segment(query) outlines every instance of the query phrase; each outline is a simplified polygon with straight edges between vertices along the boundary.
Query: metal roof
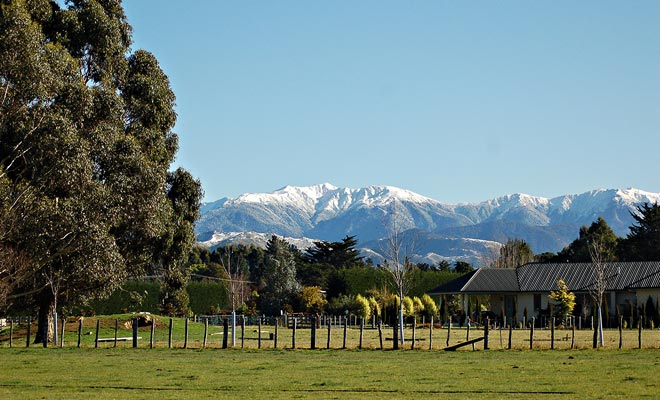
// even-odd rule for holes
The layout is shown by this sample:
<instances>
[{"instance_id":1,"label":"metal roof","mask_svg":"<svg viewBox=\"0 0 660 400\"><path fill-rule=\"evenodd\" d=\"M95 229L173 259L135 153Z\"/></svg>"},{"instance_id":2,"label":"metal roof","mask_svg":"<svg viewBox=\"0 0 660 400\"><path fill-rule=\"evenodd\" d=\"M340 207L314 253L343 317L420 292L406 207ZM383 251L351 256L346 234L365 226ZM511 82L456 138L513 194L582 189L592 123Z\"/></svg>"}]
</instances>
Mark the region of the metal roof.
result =
<instances>
[{"instance_id":1,"label":"metal roof","mask_svg":"<svg viewBox=\"0 0 660 400\"><path fill-rule=\"evenodd\" d=\"M469 282L468 286L470 291L475 292L516 292L520 290L518 282L516 278L516 269L480 269L478 274Z\"/></svg>"},{"instance_id":2,"label":"metal roof","mask_svg":"<svg viewBox=\"0 0 660 400\"><path fill-rule=\"evenodd\" d=\"M454 294L467 292L473 293L510 292L515 292L519 291L519 286L516 277L516 270L512 269L490 269L482 268L464 275L443 285L439 286L428 292L431 294Z\"/></svg>"},{"instance_id":3,"label":"metal roof","mask_svg":"<svg viewBox=\"0 0 660 400\"><path fill-rule=\"evenodd\" d=\"M460 293L464 291L468 282L472 279L472 277L481 270L477 269L448 282L435 288L428 293L431 294L453 294Z\"/></svg>"},{"instance_id":4,"label":"metal roof","mask_svg":"<svg viewBox=\"0 0 660 400\"><path fill-rule=\"evenodd\" d=\"M588 291L595 281L594 265L590 263L530 263L515 269L489 269L483 268L449 282L434 289L428 293L433 294L470 293L521 292L547 292L557 289L556 283L560 279L564 280L571 291ZM660 289L660 261L652 262L622 262L606 263L606 291L619 291L639 289Z\"/></svg>"}]
</instances>

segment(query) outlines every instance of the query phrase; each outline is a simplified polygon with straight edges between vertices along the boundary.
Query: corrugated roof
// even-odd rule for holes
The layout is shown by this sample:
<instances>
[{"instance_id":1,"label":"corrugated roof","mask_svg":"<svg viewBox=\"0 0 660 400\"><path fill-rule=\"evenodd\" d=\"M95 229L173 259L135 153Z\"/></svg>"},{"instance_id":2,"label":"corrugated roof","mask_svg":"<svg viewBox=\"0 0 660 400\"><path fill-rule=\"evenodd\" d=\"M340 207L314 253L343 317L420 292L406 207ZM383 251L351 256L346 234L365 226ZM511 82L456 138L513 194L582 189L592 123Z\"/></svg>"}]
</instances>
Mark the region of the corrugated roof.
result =
<instances>
[{"instance_id":1,"label":"corrugated roof","mask_svg":"<svg viewBox=\"0 0 660 400\"><path fill-rule=\"evenodd\" d=\"M428 293L433 294L466 293L523 292L547 292L557 289L556 283L560 279L564 280L571 291L588 291L595 281L594 266L590 263L530 263L515 269L480 269L438 287ZM660 288L660 262L626 262L606 263L606 291L616 291L651 288L655 289Z\"/></svg>"},{"instance_id":2,"label":"corrugated roof","mask_svg":"<svg viewBox=\"0 0 660 400\"><path fill-rule=\"evenodd\" d=\"M478 269L471 272L461 276L455 279L437 287L427 293L432 294L451 294L460 293L464 291L465 286L470 280L476 274L481 270Z\"/></svg>"},{"instance_id":3,"label":"corrugated roof","mask_svg":"<svg viewBox=\"0 0 660 400\"><path fill-rule=\"evenodd\" d=\"M475 292L516 292L520 290L518 282L516 278L516 269L480 269L473 279L467 284L466 291Z\"/></svg>"}]
</instances>

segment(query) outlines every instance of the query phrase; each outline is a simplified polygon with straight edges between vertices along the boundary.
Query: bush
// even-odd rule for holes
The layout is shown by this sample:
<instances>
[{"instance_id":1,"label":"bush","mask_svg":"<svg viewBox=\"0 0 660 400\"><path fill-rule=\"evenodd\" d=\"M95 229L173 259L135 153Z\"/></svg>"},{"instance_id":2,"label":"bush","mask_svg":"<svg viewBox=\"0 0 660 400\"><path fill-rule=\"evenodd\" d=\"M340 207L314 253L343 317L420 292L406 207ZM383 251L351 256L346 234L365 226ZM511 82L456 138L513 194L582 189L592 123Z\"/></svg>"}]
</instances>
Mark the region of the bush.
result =
<instances>
[{"instance_id":1,"label":"bush","mask_svg":"<svg viewBox=\"0 0 660 400\"><path fill-rule=\"evenodd\" d=\"M362 296L358 294L355 298L355 314L360 317L364 318L366 320L370 318L371 314L371 306L368 300Z\"/></svg>"},{"instance_id":2,"label":"bush","mask_svg":"<svg viewBox=\"0 0 660 400\"><path fill-rule=\"evenodd\" d=\"M404 316L411 316L415 315L415 306L413 301L410 297L406 296L405 296L403 300L403 312Z\"/></svg>"},{"instance_id":3,"label":"bush","mask_svg":"<svg viewBox=\"0 0 660 400\"><path fill-rule=\"evenodd\" d=\"M113 292L108 298L95 300L90 302L89 309L93 310L95 314L102 315L107 315L131 312L143 312L158 313L160 310L159 297L160 285L158 282L128 281L121 288Z\"/></svg>"},{"instance_id":4,"label":"bush","mask_svg":"<svg viewBox=\"0 0 660 400\"><path fill-rule=\"evenodd\" d=\"M426 294L424 294L421 299L422 304L423 302L425 315L430 316L436 316L438 313L438 307L435 302L431 297L430 295Z\"/></svg>"},{"instance_id":5,"label":"bush","mask_svg":"<svg viewBox=\"0 0 660 400\"><path fill-rule=\"evenodd\" d=\"M86 309L91 310L98 315L107 315L130 312L148 312L156 314L162 312L159 298L160 282L128 281L122 287L111 294L108 298L92 301ZM229 306L228 296L225 284L216 282L189 282L185 290L178 295L189 298L189 306L194 314L205 314L220 310L226 310ZM176 313L176 310L164 310L169 311Z\"/></svg>"},{"instance_id":6,"label":"bush","mask_svg":"<svg viewBox=\"0 0 660 400\"><path fill-rule=\"evenodd\" d=\"M189 307L194 314L206 314L211 312L211 308L222 309L226 310L230 308L228 293L225 283L215 282L204 282L190 281L186 288L187 293L190 299Z\"/></svg>"}]
</instances>

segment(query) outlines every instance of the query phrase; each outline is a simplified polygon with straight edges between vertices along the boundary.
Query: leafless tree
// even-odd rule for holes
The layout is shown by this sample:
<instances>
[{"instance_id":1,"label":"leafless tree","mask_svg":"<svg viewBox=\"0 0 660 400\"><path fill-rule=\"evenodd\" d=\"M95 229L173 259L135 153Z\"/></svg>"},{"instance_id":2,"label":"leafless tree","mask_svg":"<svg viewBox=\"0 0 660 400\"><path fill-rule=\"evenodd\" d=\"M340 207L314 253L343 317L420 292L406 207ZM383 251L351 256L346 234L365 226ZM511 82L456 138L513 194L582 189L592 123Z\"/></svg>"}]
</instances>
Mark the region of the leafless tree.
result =
<instances>
[{"instance_id":1,"label":"leafless tree","mask_svg":"<svg viewBox=\"0 0 660 400\"><path fill-rule=\"evenodd\" d=\"M225 248L225 254L220 257L220 264L222 267L226 276L226 280L229 293L229 298L230 302L232 319L231 323L232 329L232 346L236 345L235 339L236 317L236 308L242 305L245 301L246 287L248 283L241 271L238 258L234 257L232 245Z\"/></svg>"},{"instance_id":2,"label":"leafless tree","mask_svg":"<svg viewBox=\"0 0 660 400\"><path fill-rule=\"evenodd\" d=\"M411 260L415 248L416 238L411 235L409 230L405 230L404 217L397 207L396 200L391 203L391 208L389 214L389 220L384 223L387 235L381 242L381 251L387 262L380 266L391 275L399 301L398 307L399 331L399 340L402 345L405 343L403 322L404 322L403 298L408 292L412 284L413 272L416 266Z\"/></svg>"},{"instance_id":3,"label":"leafless tree","mask_svg":"<svg viewBox=\"0 0 660 400\"><path fill-rule=\"evenodd\" d=\"M589 241L589 251L592 264L593 282L589 290L590 295L593 302L597 309L597 323L595 328L593 344L594 348L604 346L602 311L604 299L604 295L607 283L607 263L605 258L606 250L602 241L597 238Z\"/></svg>"}]
</instances>

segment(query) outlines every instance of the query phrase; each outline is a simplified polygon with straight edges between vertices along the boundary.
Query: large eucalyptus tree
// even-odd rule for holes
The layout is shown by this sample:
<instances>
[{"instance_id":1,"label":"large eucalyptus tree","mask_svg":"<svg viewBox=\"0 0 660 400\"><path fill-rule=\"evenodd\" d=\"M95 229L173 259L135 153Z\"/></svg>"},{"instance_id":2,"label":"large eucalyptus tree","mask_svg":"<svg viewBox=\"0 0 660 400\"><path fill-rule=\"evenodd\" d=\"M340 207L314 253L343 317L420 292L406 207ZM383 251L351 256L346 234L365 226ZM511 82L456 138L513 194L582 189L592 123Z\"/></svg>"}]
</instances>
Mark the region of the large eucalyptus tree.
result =
<instances>
[{"instance_id":1,"label":"large eucalyptus tree","mask_svg":"<svg viewBox=\"0 0 660 400\"><path fill-rule=\"evenodd\" d=\"M46 0L2 0L0 4L0 162L0 221L20 221L0 235L0 247L22 256L21 278L6 297L8 303L22 302L39 309L38 341L52 330L49 318L58 307L109 293L131 275L140 276L155 266L170 272L180 266L186 250L193 242L192 225L197 215L201 193L200 185L185 171L168 172L178 147L177 135L172 132L176 119L174 108L175 96L154 55L142 50L131 52L131 30L119 0L69 0L64 3Z\"/></svg>"}]
</instances>

